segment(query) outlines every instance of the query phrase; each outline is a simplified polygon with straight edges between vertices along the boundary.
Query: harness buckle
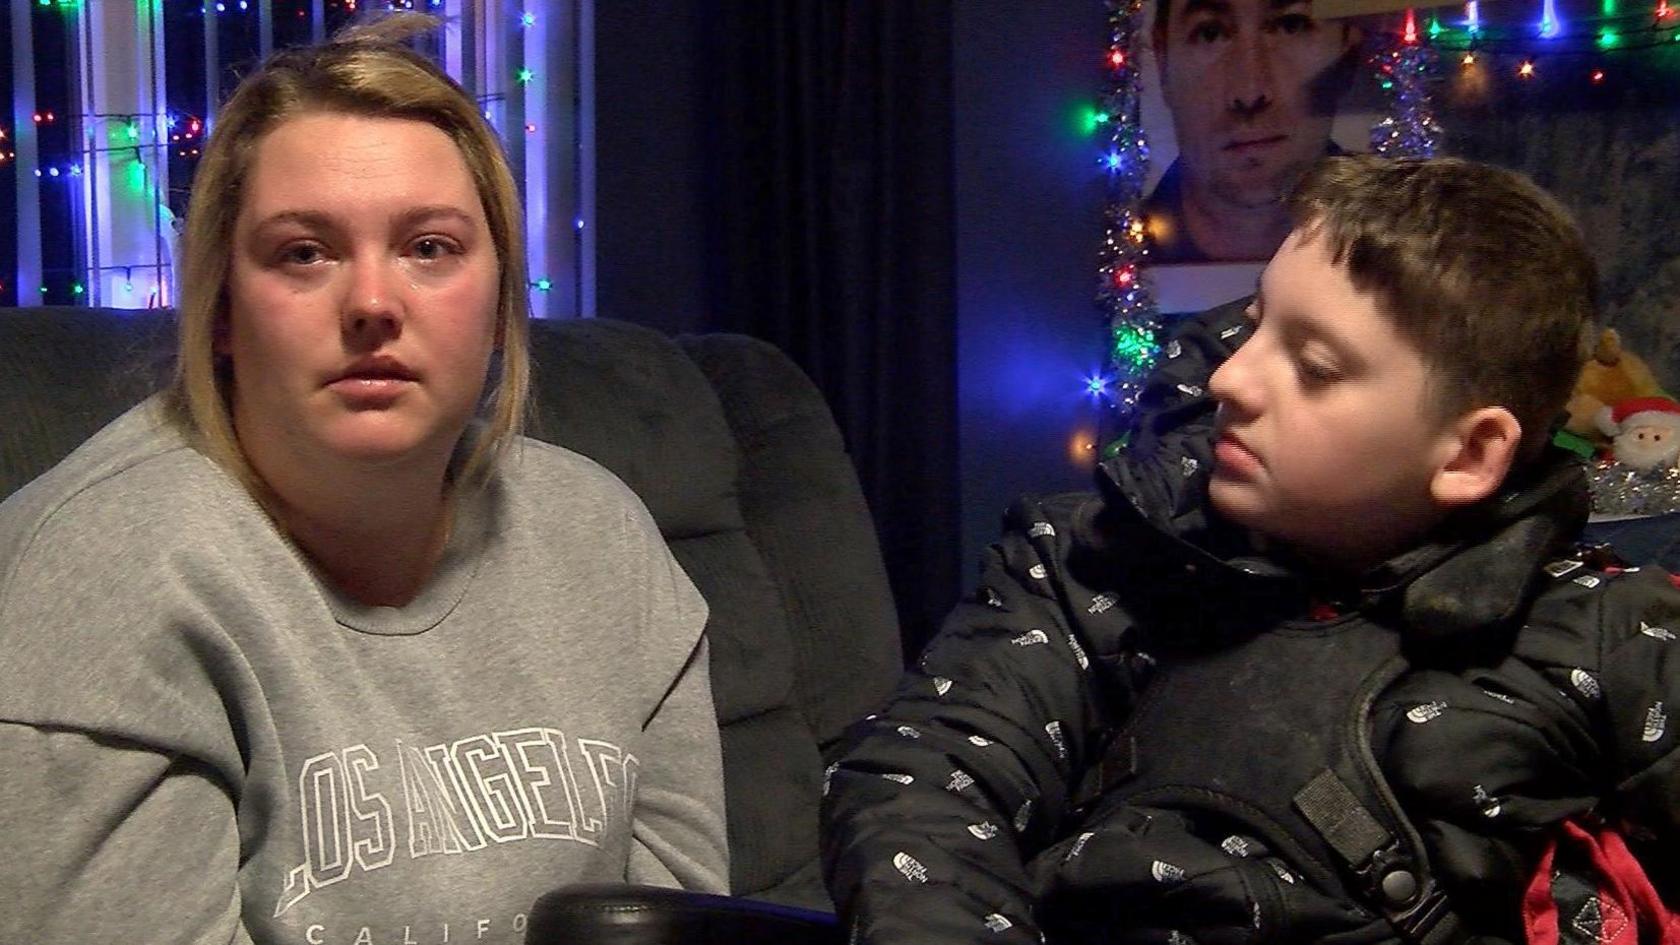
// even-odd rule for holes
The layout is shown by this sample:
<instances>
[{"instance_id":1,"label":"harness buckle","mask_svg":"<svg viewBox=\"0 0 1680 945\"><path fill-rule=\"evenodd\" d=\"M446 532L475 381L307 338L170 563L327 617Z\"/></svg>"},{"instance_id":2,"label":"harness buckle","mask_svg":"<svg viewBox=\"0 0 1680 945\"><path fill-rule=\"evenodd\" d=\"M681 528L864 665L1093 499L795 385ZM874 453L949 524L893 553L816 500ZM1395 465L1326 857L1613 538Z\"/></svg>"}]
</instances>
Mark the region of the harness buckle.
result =
<instances>
[{"instance_id":1,"label":"harness buckle","mask_svg":"<svg viewBox=\"0 0 1680 945\"><path fill-rule=\"evenodd\" d=\"M1396 840L1372 854L1364 866L1354 870L1368 897L1411 945L1448 945L1466 940L1465 932L1442 891L1433 883L1425 880L1400 841Z\"/></svg>"}]
</instances>

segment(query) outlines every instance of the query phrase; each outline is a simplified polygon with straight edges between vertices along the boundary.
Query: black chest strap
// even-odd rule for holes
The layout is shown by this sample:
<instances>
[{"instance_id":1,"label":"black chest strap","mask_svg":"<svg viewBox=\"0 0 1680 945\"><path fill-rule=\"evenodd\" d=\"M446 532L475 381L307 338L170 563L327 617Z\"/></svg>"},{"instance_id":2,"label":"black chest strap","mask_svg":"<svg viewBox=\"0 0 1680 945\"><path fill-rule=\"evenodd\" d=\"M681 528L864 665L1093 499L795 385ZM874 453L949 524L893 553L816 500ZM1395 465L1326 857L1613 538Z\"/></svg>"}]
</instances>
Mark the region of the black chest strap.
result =
<instances>
[{"instance_id":1,"label":"black chest strap","mask_svg":"<svg viewBox=\"0 0 1680 945\"><path fill-rule=\"evenodd\" d=\"M1333 771L1325 769L1294 796L1292 805L1311 824L1364 886L1367 902L1379 910L1412 945L1450 945L1467 940L1467 933L1438 884L1427 879L1401 843L1378 820Z\"/></svg>"}]
</instances>

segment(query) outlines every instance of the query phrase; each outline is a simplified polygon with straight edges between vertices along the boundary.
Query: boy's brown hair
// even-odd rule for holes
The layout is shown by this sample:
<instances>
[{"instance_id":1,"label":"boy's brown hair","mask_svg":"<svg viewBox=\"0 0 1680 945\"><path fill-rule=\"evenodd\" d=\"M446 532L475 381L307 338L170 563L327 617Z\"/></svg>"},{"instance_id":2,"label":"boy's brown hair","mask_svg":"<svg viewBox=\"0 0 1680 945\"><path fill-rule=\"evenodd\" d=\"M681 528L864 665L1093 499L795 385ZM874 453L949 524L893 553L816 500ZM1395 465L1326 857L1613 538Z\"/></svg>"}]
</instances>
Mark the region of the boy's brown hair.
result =
<instances>
[{"instance_id":1,"label":"boy's brown hair","mask_svg":"<svg viewBox=\"0 0 1680 945\"><path fill-rule=\"evenodd\" d=\"M1372 294L1403 336L1416 345L1430 369L1430 406L1444 419L1481 406L1505 406L1522 425L1523 439L1518 461L1533 459L1547 442L1596 338L1596 267L1580 230L1560 203L1521 173L1461 159L1390 159L1369 155L1327 157L1307 173L1287 200L1293 225L1314 239L1326 239L1334 261L1346 266L1353 285Z\"/></svg>"}]
</instances>

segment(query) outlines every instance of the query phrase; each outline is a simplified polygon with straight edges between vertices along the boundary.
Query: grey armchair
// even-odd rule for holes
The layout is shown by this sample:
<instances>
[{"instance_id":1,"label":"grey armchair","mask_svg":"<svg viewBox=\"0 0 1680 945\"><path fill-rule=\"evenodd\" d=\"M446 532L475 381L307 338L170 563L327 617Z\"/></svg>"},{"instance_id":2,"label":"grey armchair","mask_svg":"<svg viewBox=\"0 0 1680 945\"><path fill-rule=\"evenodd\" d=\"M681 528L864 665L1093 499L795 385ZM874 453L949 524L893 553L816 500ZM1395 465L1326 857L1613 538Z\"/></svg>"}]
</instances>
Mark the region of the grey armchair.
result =
<instances>
[{"instance_id":1,"label":"grey armchair","mask_svg":"<svg viewBox=\"0 0 1680 945\"><path fill-rule=\"evenodd\" d=\"M709 601L714 689L723 742L735 895L815 910L831 910L818 868L816 816L825 754L847 724L883 702L901 670L898 627L873 526L833 419L812 383L774 347L743 336L704 335L673 339L631 324L599 319L533 324L535 435L586 454L623 478L646 502L678 559ZM157 385L173 332L167 318L154 313L66 308L0 310L0 499L17 490Z\"/></svg>"}]
</instances>

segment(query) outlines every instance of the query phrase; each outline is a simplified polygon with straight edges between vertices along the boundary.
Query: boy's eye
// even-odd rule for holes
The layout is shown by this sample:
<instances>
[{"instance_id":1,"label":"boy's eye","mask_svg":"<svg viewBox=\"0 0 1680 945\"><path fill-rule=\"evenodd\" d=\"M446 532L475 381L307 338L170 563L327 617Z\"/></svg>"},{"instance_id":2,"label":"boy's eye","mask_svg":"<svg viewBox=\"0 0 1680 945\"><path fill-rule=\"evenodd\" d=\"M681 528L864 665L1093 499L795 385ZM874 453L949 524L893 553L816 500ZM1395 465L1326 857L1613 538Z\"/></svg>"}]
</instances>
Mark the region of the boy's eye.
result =
<instances>
[{"instance_id":1,"label":"boy's eye","mask_svg":"<svg viewBox=\"0 0 1680 945\"><path fill-rule=\"evenodd\" d=\"M1303 380L1312 385L1325 385L1340 379L1341 375L1340 371L1334 366L1308 358L1299 361L1298 370Z\"/></svg>"}]
</instances>

